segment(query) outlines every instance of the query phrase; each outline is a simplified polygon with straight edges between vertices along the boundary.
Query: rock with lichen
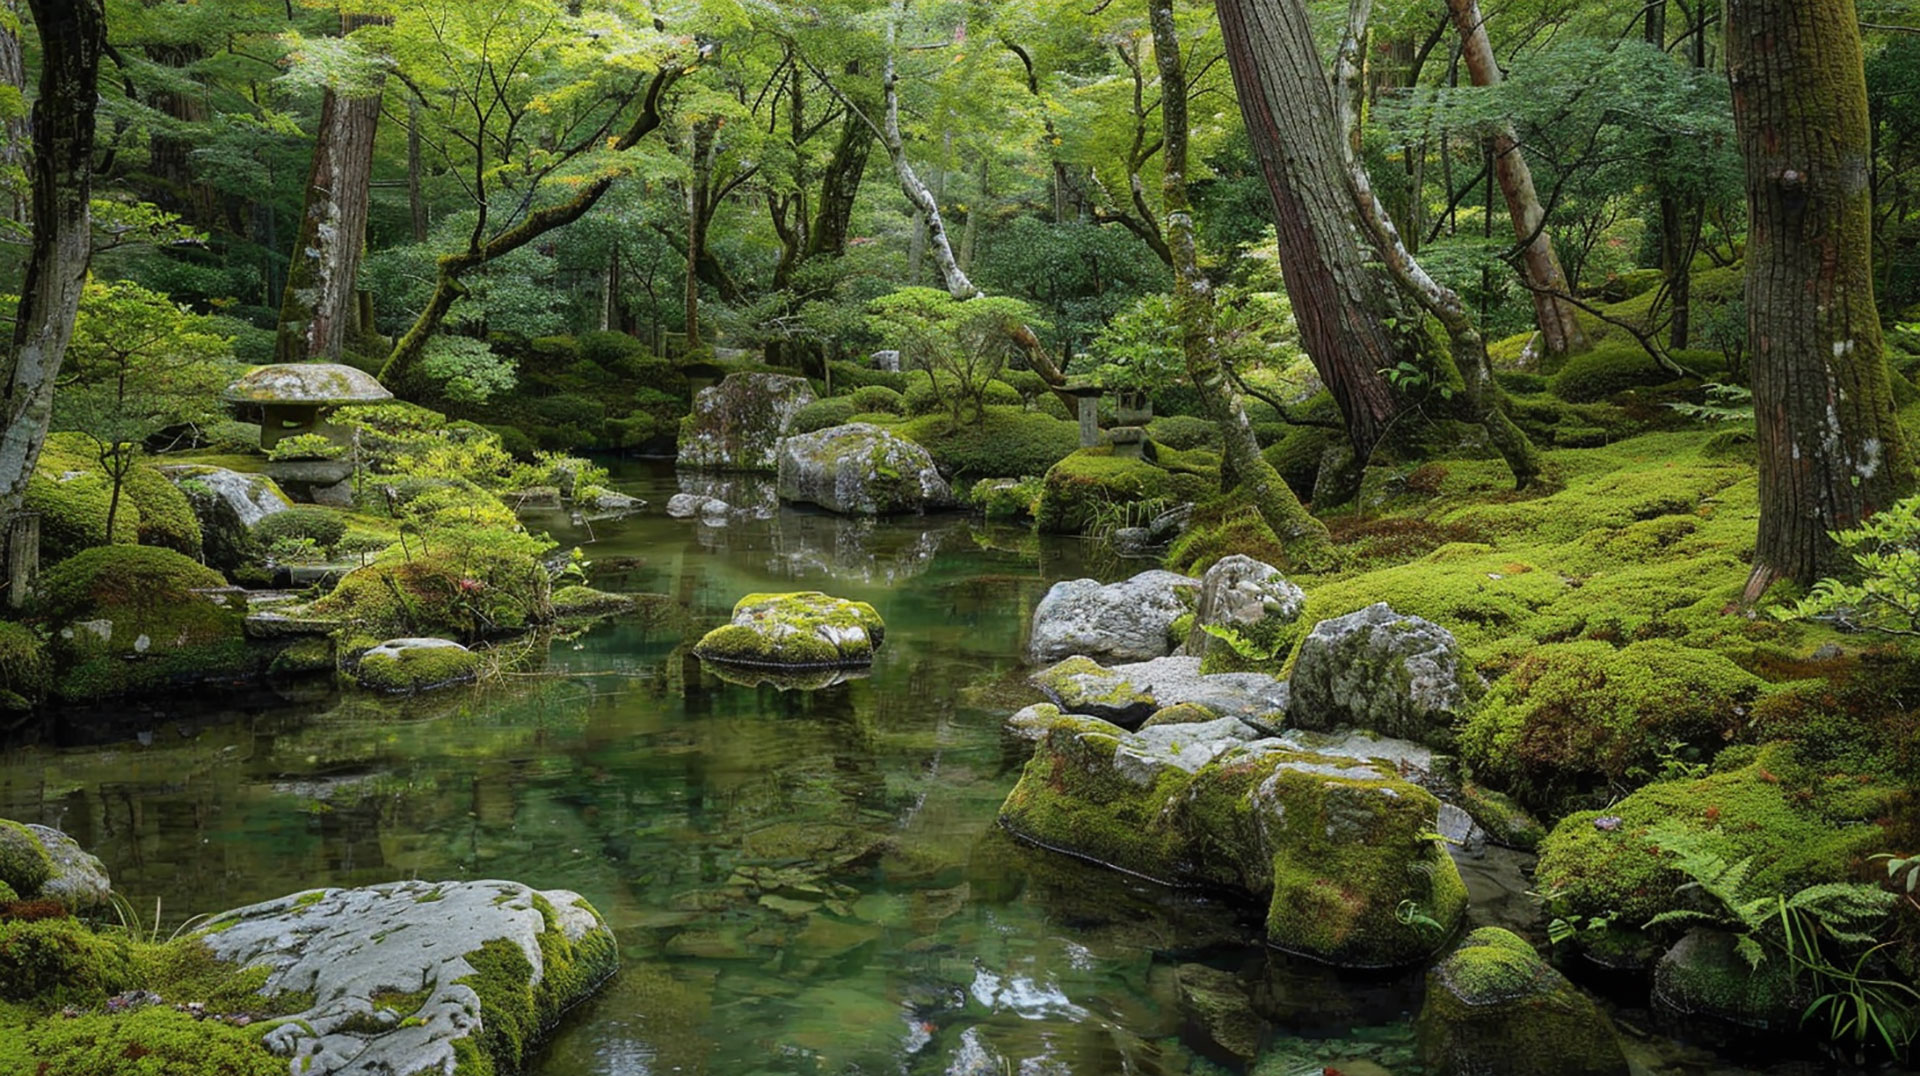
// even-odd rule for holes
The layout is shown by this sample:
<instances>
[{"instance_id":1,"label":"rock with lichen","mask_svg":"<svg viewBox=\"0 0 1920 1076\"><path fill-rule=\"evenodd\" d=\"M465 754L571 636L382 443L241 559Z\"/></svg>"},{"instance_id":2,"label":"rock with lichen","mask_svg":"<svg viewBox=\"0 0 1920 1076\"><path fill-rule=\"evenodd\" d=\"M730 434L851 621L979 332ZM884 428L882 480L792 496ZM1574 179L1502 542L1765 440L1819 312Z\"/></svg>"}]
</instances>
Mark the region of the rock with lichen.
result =
<instances>
[{"instance_id":1,"label":"rock with lichen","mask_svg":"<svg viewBox=\"0 0 1920 1076\"><path fill-rule=\"evenodd\" d=\"M1171 653L1177 641L1173 637L1173 623L1189 611L1189 601L1198 580L1170 572L1155 569L1117 583L1103 585L1091 578L1057 582L1034 609L1027 651L1029 661L1036 664L1055 662L1071 656L1082 656L1104 662L1145 661Z\"/></svg>"},{"instance_id":2,"label":"rock with lichen","mask_svg":"<svg viewBox=\"0 0 1920 1076\"><path fill-rule=\"evenodd\" d=\"M475 681L485 660L458 642L432 637L389 639L368 650L359 657L355 675L363 686L392 694L411 694Z\"/></svg>"},{"instance_id":3,"label":"rock with lichen","mask_svg":"<svg viewBox=\"0 0 1920 1076\"><path fill-rule=\"evenodd\" d=\"M62 831L37 824L26 824L0 819L0 885L15 894L11 899L57 902L71 913L105 907L111 899L112 883L102 862Z\"/></svg>"},{"instance_id":4,"label":"rock with lichen","mask_svg":"<svg viewBox=\"0 0 1920 1076\"><path fill-rule=\"evenodd\" d=\"M956 499L926 449L884 428L868 423L851 423L784 438L778 452L778 494L783 501L812 504L845 515L874 516L924 512L954 507Z\"/></svg>"},{"instance_id":5,"label":"rock with lichen","mask_svg":"<svg viewBox=\"0 0 1920 1076\"><path fill-rule=\"evenodd\" d=\"M358 888L309 891L219 914L197 935L215 959L241 970L265 969L262 994L310 996L312 1006L271 1028L261 1042L295 1072L330 1076L521 1071L561 1013L590 994L612 974L619 963L613 935L597 912L575 893L561 890L537 891L515 882L491 880L467 882L408 881Z\"/></svg>"},{"instance_id":6,"label":"rock with lichen","mask_svg":"<svg viewBox=\"0 0 1920 1076\"><path fill-rule=\"evenodd\" d=\"M1306 603L1305 593L1272 566L1242 554L1232 554L1214 563L1200 580L1192 623L1182 649L1187 654L1202 658L1208 671L1231 669L1285 657L1298 633L1298 622Z\"/></svg>"},{"instance_id":7,"label":"rock with lichen","mask_svg":"<svg viewBox=\"0 0 1920 1076\"><path fill-rule=\"evenodd\" d=\"M1291 681L1293 722L1300 727L1313 729L1358 728L1444 747L1452 744L1454 719L1468 701L1470 672L1453 635L1443 627L1418 617L1400 615L1385 603L1377 603L1354 613L1315 624L1300 646Z\"/></svg>"},{"instance_id":8,"label":"rock with lichen","mask_svg":"<svg viewBox=\"0 0 1920 1076\"><path fill-rule=\"evenodd\" d=\"M805 378L763 373L733 373L716 385L701 390L696 396L691 413L682 420L677 461L681 466L700 469L773 472L778 470L780 441L788 434L794 415L816 399Z\"/></svg>"},{"instance_id":9,"label":"rock with lichen","mask_svg":"<svg viewBox=\"0 0 1920 1076\"><path fill-rule=\"evenodd\" d=\"M736 604L730 623L706 633L693 650L703 660L737 665L800 668L826 668L869 665L884 636L884 623L871 605L814 591L777 594L749 594Z\"/></svg>"},{"instance_id":10,"label":"rock with lichen","mask_svg":"<svg viewBox=\"0 0 1920 1076\"><path fill-rule=\"evenodd\" d=\"M1416 1024L1422 1062L1433 1076L1532 1076L1548 1072L1568 1076L1624 1076L1630 1070L1611 1024L1594 1003L1535 952L1530 944L1503 928L1485 927L1470 933L1453 953L1428 972L1425 1000Z\"/></svg>"},{"instance_id":11,"label":"rock with lichen","mask_svg":"<svg viewBox=\"0 0 1920 1076\"><path fill-rule=\"evenodd\" d=\"M1266 905L1266 939L1276 947L1347 968L1412 964L1430 954L1451 931L1467 904L1465 888L1451 858L1434 835L1440 805L1429 792L1401 778L1392 762L1322 753L1262 733L1233 717L1196 724L1162 724L1129 733L1113 723L1065 714L1054 719L1000 811L1000 820L1011 832L1036 844L1170 884L1207 886L1250 893Z\"/></svg>"},{"instance_id":12,"label":"rock with lichen","mask_svg":"<svg viewBox=\"0 0 1920 1076\"><path fill-rule=\"evenodd\" d=\"M1203 674L1200 658L1170 656L1141 662L1104 666L1086 657L1071 657L1033 674L1029 681L1065 712L1097 717L1132 729L1163 708L1184 705L1202 708L1212 717L1233 717L1272 733L1282 729L1289 705L1288 684L1261 672Z\"/></svg>"}]
</instances>

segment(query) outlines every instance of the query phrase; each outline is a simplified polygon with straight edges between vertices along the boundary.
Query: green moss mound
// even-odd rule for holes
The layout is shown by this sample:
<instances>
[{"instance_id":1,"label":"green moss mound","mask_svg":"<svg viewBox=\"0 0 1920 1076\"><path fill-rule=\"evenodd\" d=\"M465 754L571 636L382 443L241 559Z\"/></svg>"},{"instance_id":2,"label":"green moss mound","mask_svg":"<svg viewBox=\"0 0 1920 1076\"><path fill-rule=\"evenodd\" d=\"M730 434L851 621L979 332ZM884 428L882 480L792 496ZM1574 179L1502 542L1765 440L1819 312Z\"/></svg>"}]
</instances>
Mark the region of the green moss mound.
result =
<instances>
[{"instance_id":1,"label":"green moss mound","mask_svg":"<svg viewBox=\"0 0 1920 1076\"><path fill-rule=\"evenodd\" d=\"M225 581L218 573L172 550L147 547L101 547L90 549L51 568L44 575L42 585L44 611L57 618L113 607L153 607L193 600L192 590L224 586Z\"/></svg>"},{"instance_id":2,"label":"green moss mound","mask_svg":"<svg viewBox=\"0 0 1920 1076\"><path fill-rule=\"evenodd\" d=\"M1706 754L1746 732L1750 704L1767 689L1766 683L1717 652L1690 648L1668 639L1652 639L1617 648L1602 641L1577 642L1543 649L1524 658L1497 684L1467 722L1459 743L1462 754L1483 777L1505 782L1533 805L1554 808L1580 795L1647 779L1659 769L1662 755L1690 750Z\"/></svg>"},{"instance_id":3,"label":"green moss mound","mask_svg":"<svg viewBox=\"0 0 1920 1076\"><path fill-rule=\"evenodd\" d=\"M84 1014L76 1017L48 1019L2 1037L12 1041L0 1047L0 1069L11 1072L58 1074L62 1076L287 1076L288 1061L269 1052L260 1041L270 1024L240 1028L215 1020L203 1020L160 1004L122 1014Z\"/></svg>"},{"instance_id":4,"label":"green moss mound","mask_svg":"<svg viewBox=\"0 0 1920 1076\"><path fill-rule=\"evenodd\" d=\"M789 434L805 434L846 424L859 409L850 397L830 397L817 400L801 408L794 416L789 425Z\"/></svg>"},{"instance_id":5,"label":"green moss mound","mask_svg":"<svg viewBox=\"0 0 1920 1076\"><path fill-rule=\"evenodd\" d=\"M189 556L198 556L201 552L203 537L201 526L188 498L175 484L153 467L137 464L124 480L122 493L123 507L129 500L139 512L136 533L141 544L167 548Z\"/></svg>"},{"instance_id":6,"label":"green moss mound","mask_svg":"<svg viewBox=\"0 0 1920 1076\"><path fill-rule=\"evenodd\" d=\"M1662 912L1689 905L1686 881L1651 834L1657 826L1674 826L1686 831L1707 850L1731 863L1753 858L1749 889L1757 893L1792 893L1807 885L1849 879L1856 861L1890 843L1888 835L1875 821L1890 816L1898 799L1895 789L1851 773L1805 763L1790 744L1771 744L1759 750L1737 749L1724 753L1720 770L1700 778L1663 781L1643 787L1608 808L1569 814L1542 843L1535 881L1560 915L1611 916L1618 927L1633 931Z\"/></svg>"},{"instance_id":7,"label":"green moss mound","mask_svg":"<svg viewBox=\"0 0 1920 1076\"><path fill-rule=\"evenodd\" d=\"M192 592L225 585L219 574L169 549L137 546L104 546L82 552L49 570L44 577L43 605L58 629L51 650L57 670L55 692L68 700L87 700L222 677L247 675L255 664L241 629L245 610L237 603L220 604Z\"/></svg>"},{"instance_id":8,"label":"green moss mound","mask_svg":"<svg viewBox=\"0 0 1920 1076\"><path fill-rule=\"evenodd\" d=\"M636 599L629 595L605 592L588 587L575 585L562 588L554 592L552 599L555 615L559 617L591 617L611 615L632 611L637 607Z\"/></svg>"},{"instance_id":9,"label":"green moss mound","mask_svg":"<svg viewBox=\"0 0 1920 1076\"><path fill-rule=\"evenodd\" d=\"M463 980L480 998L482 1030L475 1036L455 1041L460 1076L490 1076L521 1071L535 1043L560 1017L564 1003L586 994L615 970L619 961L611 935L596 931L575 942L568 940L551 903L536 894L535 906L545 918L546 928L536 937L543 963L538 983L534 981L533 966L518 945L500 938L465 956L476 972Z\"/></svg>"},{"instance_id":10,"label":"green moss mound","mask_svg":"<svg viewBox=\"0 0 1920 1076\"><path fill-rule=\"evenodd\" d=\"M1595 1004L1537 955L1527 942L1506 930L1491 927L1475 930L1429 974L1425 1000L1415 1027L1422 1061L1433 1076L1533 1076L1542 1072L1573 1076L1626 1076L1629 1068L1611 1025Z\"/></svg>"},{"instance_id":11,"label":"green moss mound","mask_svg":"<svg viewBox=\"0 0 1920 1076\"><path fill-rule=\"evenodd\" d=\"M1078 425L1017 407L988 406L978 419L956 423L945 414L926 415L899 426L896 432L925 447L943 473L962 480L1019 477L1044 474L1052 465L1078 449Z\"/></svg>"},{"instance_id":12,"label":"green moss mound","mask_svg":"<svg viewBox=\"0 0 1920 1076\"><path fill-rule=\"evenodd\" d=\"M1151 420L1146 427L1148 435L1156 444L1180 450L1219 447L1220 437L1217 423L1195 416L1176 415L1157 417Z\"/></svg>"},{"instance_id":13,"label":"green moss mound","mask_svg":"<svg viewBox=\"0 0 1920 1076\"><path fill-rule=\"evenodd\" d=\"M135 984L137 974L125 943L93 932L71 918L0 921L0 999L54 1008L66 1005L95 1005Z\"/></svg>"},{"instance_id":14,"label":"green moss mound","mask_svg":"<svg viewBox=\"0 0 1920 1076\"><path fill-rule=\"evenodd\" d=\"M905 413L905 399L901 393L883 385L865 385L850 393L846 398L852 401L855 413L884 413L898 415Z\"/></svg>"},{"instance_id":15,"label":"green moss mound","mask_svg":"<svg viewBox=\"0 0 1920 1076\"><path fill-rule=\"evenodd\" d=\"M1199 474L1176 472L1146 460L1117 457L1109 446L1077 450L1047 471L1036 519L1043 532L1066 534L1085 534L1117 506L1159 501L1164 507L1201 500L1218 483Z\"/></svg>"},{"instance_id":16,"label":"green moss mound","mask_svg":"<svg viewBox=\"0 0 1920 1076\"><path fill-rule=\"evenodd\" d=\"M884 622L869 603L838 598L815 591L782 594L750 593L736 604L731 623L708 632L694 647L694 653L705 660L742 665L806 668L866 665L884 639Z\"/></svg>"},{"instance_id":17,"label":"green moss mound","mask_svg":"<svg viewBox=\"0 0 1920 1076\"><path fill-rule=\"evenodd\" d=\"M1589 403L1603 400L1630 389L1655 387L1680 380L1681 376L1661 365L1633 341L1607 339L1588 351L1571 357L1549 383L1550 391L1558 398L1573 403ZM1678 365L1709 378L1724 369L1725 359L1718 352L1682 351L1673 356Z\"/></svg>"},{"instance_id":18,"label":"green moss mound","mask_svg":"<svg viewBox=\"0 0 1920 1076\"><path fill-rule=\"evenodd\" d=\"M22 624L0 621L0 712L27 710L43 701L50 689L52 671L44 643L36 632Z\"/></svg>"}]
</instances>

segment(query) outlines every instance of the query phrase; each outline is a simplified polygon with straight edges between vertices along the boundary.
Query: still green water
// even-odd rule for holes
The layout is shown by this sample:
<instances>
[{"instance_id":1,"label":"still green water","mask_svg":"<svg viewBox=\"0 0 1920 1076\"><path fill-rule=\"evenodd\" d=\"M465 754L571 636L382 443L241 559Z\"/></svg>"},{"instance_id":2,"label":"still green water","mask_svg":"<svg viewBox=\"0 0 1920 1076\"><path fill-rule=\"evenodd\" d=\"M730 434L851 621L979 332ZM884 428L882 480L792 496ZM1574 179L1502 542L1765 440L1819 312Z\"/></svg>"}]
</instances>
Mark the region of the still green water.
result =
<instances>
[{"instance_id":1,"label":"still green water","mask_svg":"<svg viewBox=\"0 0 1920 1076\"><path fill-rule=\"evenodd\" d=\"M105 860L123 894L168 922L309 888L395 880L505 878L584 893L618 932L625 968L601 995L569 1016L533 1069L539 1076L869 1073L1175 1074L1239 1071L1180 1004L1179 967L1198 963L1241 974L1273 1030L1254 1072L1277 1076L1323 1071L1412 1073L1409 1017L1418 1004L1420 977L1346 978L1269 953L1259 943L1258 915L1016 845L992 824L1022 760L1000 735L1003 716L1029 700L1018 651L1033 606L1057 578L1127 575L1141 566L1088 560L1080 543L1047 543L957 517L872 523L776 509L764 491L721 491L764 512L720 528L664 517L672 471L638 464L620 474L622 486L654 502L646 515L587 525L560 515L528 521L586 549L600 587L668 594L686 613L660 623L614 622L552 643L541 669L488 688L391 703L315 687L248 701L169 700L121 715L126 739L76 744L71 733L0 754L0 815L62 827ZM873 602L889 625L872 676L805 693L730 683L703 669L686 647L748 591L813 588ZM1498 858L1470 867L1478 921L1513 922L1529 914L1516 862ZM1706 1055L1654 1038L1634 1046L1651 1071L1737 1072Z\"/></svg>"}]
</instances>

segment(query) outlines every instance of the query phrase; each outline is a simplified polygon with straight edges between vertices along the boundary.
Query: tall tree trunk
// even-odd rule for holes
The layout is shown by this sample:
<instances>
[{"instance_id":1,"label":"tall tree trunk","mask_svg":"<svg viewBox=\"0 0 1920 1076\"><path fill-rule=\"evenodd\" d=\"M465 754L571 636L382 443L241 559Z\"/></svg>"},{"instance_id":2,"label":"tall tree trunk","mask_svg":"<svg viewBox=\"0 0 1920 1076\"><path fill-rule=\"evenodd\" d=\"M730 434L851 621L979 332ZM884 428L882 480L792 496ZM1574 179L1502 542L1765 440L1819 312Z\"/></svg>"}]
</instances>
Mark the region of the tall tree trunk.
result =
<instances>
[{"instance_id":1,"label":"tall tree trunk","mask_svg":"<svg viewBox=\"0 0 1920 1076\"><path fill-rule=\"evenodd\" d=\"M1342 412L1351 448L1360 462L1368 458L1400 407L1382 372L1406 361L1422 367L1418 322L1386 281L1371 271L1355 235L1329 87L1306 15L1293 0L1216 0L1224 44L1249 136L1274 204L1284 281L1306 350ZM1388 320L1407 328L1389 332Z\"/></svg>"},{"instance_id":2,"label":"tall tree trunk","mask_svg":"<svg viewBox=\"0 0 1920 1076\"><path fill-rule=\"evenodd\" d=\"M161 186L161 197L155 200L164 208L179 213L188 223L211 230L218 219L218 201L211 187L197 179L192 160L193 143L168 125L154 125L148 140L150 170ZM163 89L152 94L150 106L179 125L204 124L211 118L205 98L195 88ZM152 43L145 47L146 57L158 66L183 72L205 58L205 50L199 43ZM158 6L165 0L141 0L148 7Z\"/></svg>"},{"instance_id":3,"label":"tall tree trunk","mask_svg":"<svg viewBox=\"0 0 1920 1076\"><path fill-rule=\"evenodd\" d=\"M99 64L107 41L102 0L28 0L41 40L42 56L37 98L32 108L33 150L31 165L32 237L0 403L0 534L18 510L46 436L58 373L71 335L91 255L90 204Z\"/></svg>"},{"instance_id":4,"label":"tall tree trunk","mask_svg":"<svg viewBox=\"0 0 1920 1076\"><path fill-rule=\"evenodd\" d=\"M711 214L710 187L719 120L715 119L695 120L688 132L689 177L686 188L687 229L684 310L686 345L690 351L702 345L699 327L700 279L699 272L701 260L705 254L707 228Z\"/></svg>"},{"instance_id":5,"label":"tall tree trunk","mask_svg":"<svg viewBox=\"0 0 1920 1076\"><path fill-rule=\"evenodd\" d=\"M848 239L852 211L873 143L873 134L859 117L851 115L843 122L840 137L822 177L816 211L802 250L803 258L822 255L837 256L844 253Z\"/></svg>"},{"instance_id":6,"label":"tall tree trunk","mask_svg":"<svg viewBox=\"0 0 1920 1076\"><path fill-rule=\"evenodd\" d=\"M1745 163L1750 230L1746 259L1748 337L1759 452L1759 532L1747 597L1755 600L1779 577L1807 584L1842 567L1828 532L1853 527L1912 489L1912 462L1894 413L1871 274L1870 137L1861 41L1852 0L1727 0L1726 44L1735 122Z\"/></svg>"},{"instance_id":7,"label":"tall tree trunk","mask_svg":"<svg viewBox=\"0 0 1920 1076\"><path fill-rule=\"evenodd\" d=\"M1255 508L1285 548L1293 569L1323 565L1331 558L1332 540L1324 524L1310 514L1261 452L1241 402L1229 384L1217 352L1213 292L1198 263L1195 228L1187 185L1188 149L1187 82L1170 0L1148 0L1147 6L1161 82L1164 137L1163 199L1166 215L1165 234L1174 257L1176 315L1181 327L1185 362L1190 379L1222 434L1225 462L1239 481L1239 490Z\"/></svg>"},{"instance_id":8,"label":"tall tree trunk","mask_svg":"<svg viewBox=\"0 0 1920 1076\"><path fill-rule=\"evenodd\" d=\"M420 104L415 98L408 97L407 179L411 229L414 243L425 243L429 228L428 213L422 190L423 169L420 130Z\"/></svg>"},{"instance_id":9,"label":"tall tree trunk","mask_svg":"<svg viewBox=\"0 0 1920 1076\"><path fill-rule=\"evenodd\" d=\"M380 113L383 78L366 87L332 87L325 90L300 223L289 264L275 344L275 362L339 361L346 341L356 323L356 281L364 247L369 210L372 160ZM350 33L360 26L391 21L383 17L350 14L342 18L342 33Z\"/></svg>"},{"instance_id":10,"label":"tall tree trunk","mask_svg":"<svg viewBox=\"0 0 1920 1076\"><path fill-rule=\"evenodd\" d=\"M1501 189L1517 239L1521 244L1521 268L1531 292L1545 356L1558 358L1587 349L1589 344L1577 321L1575 306L1565 298L1569 291L1566 278L1545 227L1545 214L1536 192L1530 170L1511 125L1502 122L1490 137L1495 177ZM1464 59L1474 86L1496 87L1503 79L1477 0L1448 0L1448 6L1461 39Z\"/></svg>"}]
</instances>

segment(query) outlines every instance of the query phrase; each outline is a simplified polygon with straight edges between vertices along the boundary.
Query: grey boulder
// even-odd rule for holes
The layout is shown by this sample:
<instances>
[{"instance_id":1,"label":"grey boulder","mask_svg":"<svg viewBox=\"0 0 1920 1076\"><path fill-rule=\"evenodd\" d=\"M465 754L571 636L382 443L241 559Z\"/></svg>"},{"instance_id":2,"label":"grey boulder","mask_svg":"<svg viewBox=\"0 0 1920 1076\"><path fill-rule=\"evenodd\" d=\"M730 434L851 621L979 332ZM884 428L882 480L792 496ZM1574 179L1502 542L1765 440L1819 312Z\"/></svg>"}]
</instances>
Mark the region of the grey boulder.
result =
<instances>
[{"instance_id":1,"label":"grey boulder","mask_svg":"<svg viewBox=\"0 0 1920 1076\"><path fill-rule=\"evenodd\" d=\"M781 500L813 504L840 514L870 516L923 512L952 507L957 502L926 449L882 427L867 423L851 423L785 438L780 444L777 485Z\"/></svg>"},{"instance_id":2,"label":"grey boulder","mask_svg":"<svg viewBox=\"0 0 1920 1076\"><path fill-rule=\"evenodd\" d=\"M794 416L816 398L805 378L763 373L737 373L728 375L720 384L703 389L696 396L692 412L683 420L678 445L678 462L681 466L706 469L773 472L777 469L779 443L787 434Z\"/></svg>"},{"instance_id":3,"label":"grey boulder","mask_svg":"<svg viewBox=\"0 0 1920 1076\"><path fill-rule=\"evenodd\" d=\"M1355 727L1444 747L1451 746L1454 717L1468 700L1470 676L1454 636L1444 628L1420 618L1396 614L1386 603L1377 603L1354 613L1316 624L1301 645L1292 680L1291 723L1310 730Z\"/></svg>"},{"instance_id":4,"label":"grey boulder","mask_svg":"<svg viewBox=\"0 0 1920 1076\"><path fill-rule=\"evenodd\" d=\"M1174 647L1170 635L1174 621L1189 610L1188 599L1199 581L1165 570L1153 570L1107 586L1088 578L1055 583L1034 610L1028 647L1029 662L1044 665L1077 655L1104 662L1138 662L1168 655Z\"/></svg>"},{"instance_id":5,"label":"grey boulder","mask_svg":"<svg viewBox=\"0 0 1920 1076\"><path fill-rule=\"evenodd\" d=\"M1229 634L1258 650L1260 659L1276 657L1293 641L1295 625L1305 605L1305 593L1270 565L1237 553L1217 561L1200 580L1194 622L1185 642L1185 653L1203 658L1217 649L1230 648L1232 644L1215 633Z\"/></svg>"}]
</instances>

